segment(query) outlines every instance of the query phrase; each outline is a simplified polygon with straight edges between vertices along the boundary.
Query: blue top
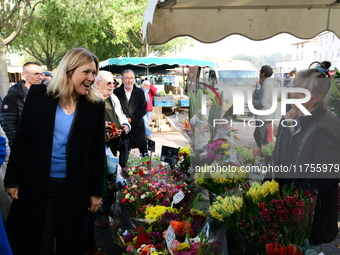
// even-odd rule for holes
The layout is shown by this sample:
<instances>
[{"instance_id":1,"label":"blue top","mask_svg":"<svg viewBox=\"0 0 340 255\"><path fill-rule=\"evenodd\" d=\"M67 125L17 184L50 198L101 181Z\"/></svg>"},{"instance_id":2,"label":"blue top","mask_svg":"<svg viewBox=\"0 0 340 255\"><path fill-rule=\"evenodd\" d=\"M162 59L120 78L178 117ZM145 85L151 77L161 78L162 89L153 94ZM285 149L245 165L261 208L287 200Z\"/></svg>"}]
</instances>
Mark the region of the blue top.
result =
<instances>
[{"instance_id":1,"label":"blue top","mask_svg":"<svg viewBox=\"0 0 340 255\"><path fill-rule=\"evenodd\" d=\"M59 103L58 103L56 112L53 138L52 155L51 162L50 177L59 178L66 178L66 156L67 144L70 131L70 127L71 127L74 116L74 111L72 114L68 115L63 111Z\"/></svg>"}]
</instances>

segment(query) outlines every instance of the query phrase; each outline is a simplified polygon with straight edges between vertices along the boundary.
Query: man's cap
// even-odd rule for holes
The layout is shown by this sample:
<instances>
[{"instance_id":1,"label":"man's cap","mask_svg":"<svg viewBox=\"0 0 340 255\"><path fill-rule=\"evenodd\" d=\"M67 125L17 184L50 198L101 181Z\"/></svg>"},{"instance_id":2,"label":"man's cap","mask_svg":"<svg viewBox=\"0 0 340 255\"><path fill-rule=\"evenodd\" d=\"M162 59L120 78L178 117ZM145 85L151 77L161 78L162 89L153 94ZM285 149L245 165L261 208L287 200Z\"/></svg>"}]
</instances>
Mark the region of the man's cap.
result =
<instances>
[{"instance_id":1,"label":"man's cap","mask_svg":"<svg viewBox=\"0 0 340 255\"><path fill-rule=\"evenodd\" d=\"M46 71L43 72L45 76L48 76L53 77L51 73Z\"/></svg>"}]
</instances>

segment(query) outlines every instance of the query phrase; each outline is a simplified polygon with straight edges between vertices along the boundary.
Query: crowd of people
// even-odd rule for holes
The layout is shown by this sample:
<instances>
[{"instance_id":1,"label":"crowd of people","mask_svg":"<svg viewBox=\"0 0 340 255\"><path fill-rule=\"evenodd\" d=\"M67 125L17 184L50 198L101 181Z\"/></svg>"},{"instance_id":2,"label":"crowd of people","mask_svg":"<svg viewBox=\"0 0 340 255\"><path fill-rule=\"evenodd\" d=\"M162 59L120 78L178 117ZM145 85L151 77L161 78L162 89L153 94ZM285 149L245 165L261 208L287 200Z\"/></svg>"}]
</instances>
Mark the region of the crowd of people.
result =
<instances>
[{"instance_id":1,"label":"crowd of people","mask_svg":"<svg viewBox=\"0 0 340 255\"><path fill-rule=\"evenodd\" d=\"M131 70L125 70L122 75L122 86L109 71L99 71L99 61L94 54L84 48L76 48L69 51L60 62L54 76L49 72L44 72L40 64L35 62L26 62L23 67L23 80L11 86L3 101L0 118L1 127L0 131L0 163L6 160L6 164L1 164L1 203L2 219L6 227L6 232L13 254L104 254L99 251L94 239L94 227L104 227L108 224L102 221L102 215L107 215L114 199L114 192L103 194L103 184L108 181L105 146L107 146L116 157L119 151L119 166L125 167L130 149L138 148L141 154L147 155L147 140L152 135L149 131L147 135L143 116L150 110L149 103L156 90L150 83L144 82L142 90L135 85L135 73ZM119 129L119 133L110 132L113 124ZM149 96L150 86L152 90Z\"/></svg>"},{"instance_id":2,"label":"crowd of people","mask_svg":"<svg viewBox=\"0 0 340 255\"><path fill-rule=\"evenodd\" d=\"M0 207L10 248L15 255L28 254L60 254L64 255L71 254L103 255L95 241L94 227L105 228L109 224L102 217L108 215L115 198L115 190L104 193L104 183L108 182L109 174L106 167L106 146L119 160L119 166L125 167L131 149L138 148L141 155L148 155L147 142L151 137L150 120L153 109L152 100L156 93L156 88L145 78L140 89L136 84L135 73L129 69L123 71L121 86L114 78L111 72L99 70L99 61L93 53L83 48L75 48L66 53L53 76L50 72L43 72L41 65L34 62L27 62L23 68L24 80L12 86L3 100L0 117L0 156L1 174ZM306 168L311 164L340 164L340 159L337 154L340 148L340 120L335 114L325 109L324 101L331 87L331 78L329 74L330 63L326 61L297 72L292 80L292 87L304 88L310 92L311 98L302 105L312 114L308 116L294 104L282 118L292 125L279 126L273 158L274 164L281 165L301 165ZM300 176L281 173L266 178L276 178L280 184L292 182L307 183L314 186L318 191L318 199L310 241L316 245L334 240L338 233L337 225L338 179L333 176L315 176L304 169L307 174ZM259 73L259 85L253 96L253 106L259 110L269 110L273 102L272 91L275 86L271 78L273 72L270 66L262 66ZM258 115L254 135L257 146L261 149L268 143L268 132L271 116ZM305 94L291 92L290 98L305 98ZM110 132L114 125L120 132Z\"/></svg>"}]
</instances>

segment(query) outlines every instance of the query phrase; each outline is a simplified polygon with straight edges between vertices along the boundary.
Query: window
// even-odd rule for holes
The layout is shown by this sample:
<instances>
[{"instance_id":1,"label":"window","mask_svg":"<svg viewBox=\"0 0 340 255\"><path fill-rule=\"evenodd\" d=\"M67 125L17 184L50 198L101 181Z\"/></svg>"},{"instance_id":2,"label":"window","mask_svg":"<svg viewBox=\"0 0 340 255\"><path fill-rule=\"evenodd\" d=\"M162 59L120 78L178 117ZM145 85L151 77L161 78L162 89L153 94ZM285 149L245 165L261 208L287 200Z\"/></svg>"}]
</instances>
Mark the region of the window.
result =
<instances>
[{"instance_id":1,"label":"window","mask_svg":"<svg viewBox=\"0 0 340 255\"><path fill-rule=\"evenodd\" d=\"M299 48L299 44L297 44L296 47L297 50Z\"/></svg>"},{"instance_id":2,"label":"window","mask_svg":"<svg viewBox=\"0 0 340 255\"><path fill-rule=\"evenodd\" d=\"M326 52L325 55L325 60L329 59L328 58L328 52Z\"/></svg>"},{"instance_id":3,"label":"window","mask_svg":"<svg viewBox=\"0 0 340 255\"><path fill-rule=\"evenodd\" d=\"M325 44L329 43L328 42L328 35L326 35L325 40Z\"/></svg>"},{"instance_id":4,"label":"window","mask_svg":"<svg viewBox=\"0 0 340 255\"><path fill-rule=\"evenodd\" d=\"M334 58L334 51L332 51L331 54L331 58Z\"/></svg>"},{"instance_id":5,"label":"window","mask_svg":"<svg viewBox=\"0 0 340 255\"><path fill-rule=\"evenodd\" d=\"M322 37L320 37L320 44L318 45L322 45Z\"/></svg>"},{"instance_id":6,"label":"window","mask_svg":"<svg viewBox=\"0 0 340 255\"><path fill-rule=\"evenodd\" d=\"M321 62L321 52L319 55L319 59Z\"/></svg>"},{"instance_id":7,"label":"window","mask_svg":"<svg viewBox=\"0 0 340 255\"><path fill-rule=\"evenodd\" d=\"M301 59L303 59L304 55L302 51L301 54Z\"/></svg>"}]
</instances>

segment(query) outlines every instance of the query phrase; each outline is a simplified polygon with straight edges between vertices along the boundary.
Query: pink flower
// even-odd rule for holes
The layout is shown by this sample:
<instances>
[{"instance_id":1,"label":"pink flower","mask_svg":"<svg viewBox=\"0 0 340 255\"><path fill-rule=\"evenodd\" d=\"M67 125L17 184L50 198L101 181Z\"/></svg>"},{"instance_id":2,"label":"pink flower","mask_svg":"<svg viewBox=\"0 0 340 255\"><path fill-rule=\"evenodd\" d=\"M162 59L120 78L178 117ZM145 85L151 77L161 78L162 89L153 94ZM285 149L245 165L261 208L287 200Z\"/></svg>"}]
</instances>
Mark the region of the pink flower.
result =
<instances>
[{"instance_id":1,"label":"pink flower","mask_svg":"<svg viewBox=\"0 0 340 255\"><path fill-rule=\"evenodd\" d=\"M130 245L126 248L126 252L129 254L133 254L134 253L132 245Z\"/></svg>"}]
</instances>

